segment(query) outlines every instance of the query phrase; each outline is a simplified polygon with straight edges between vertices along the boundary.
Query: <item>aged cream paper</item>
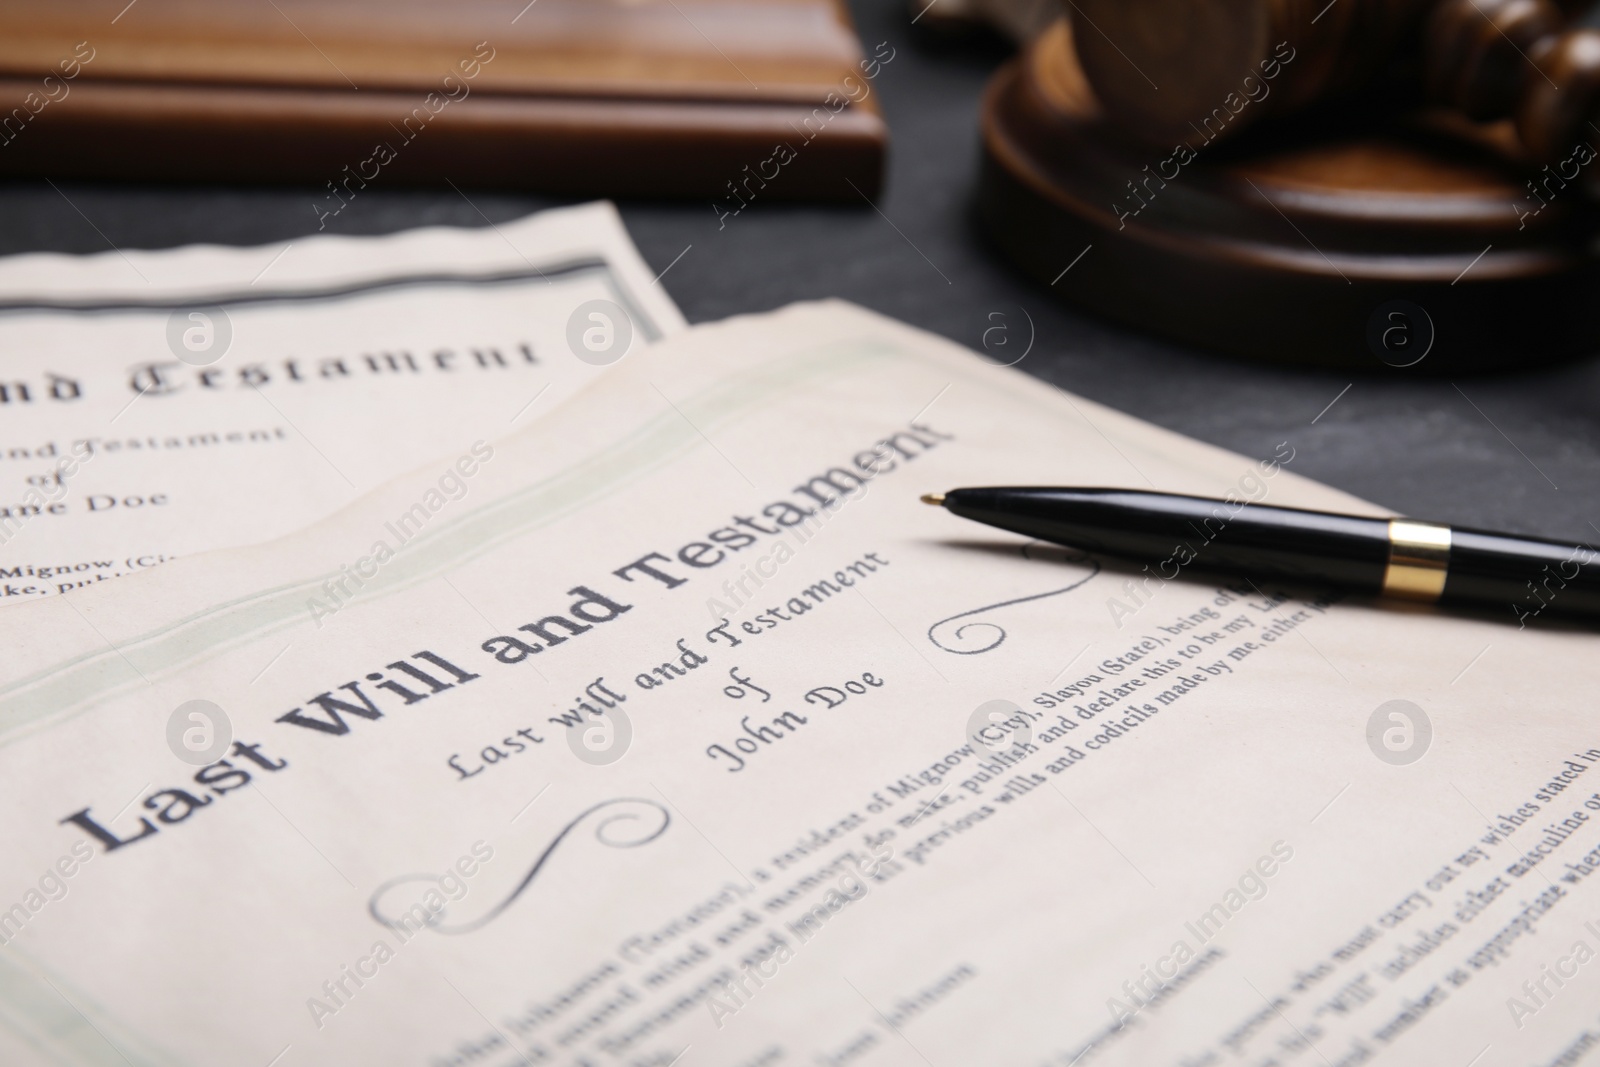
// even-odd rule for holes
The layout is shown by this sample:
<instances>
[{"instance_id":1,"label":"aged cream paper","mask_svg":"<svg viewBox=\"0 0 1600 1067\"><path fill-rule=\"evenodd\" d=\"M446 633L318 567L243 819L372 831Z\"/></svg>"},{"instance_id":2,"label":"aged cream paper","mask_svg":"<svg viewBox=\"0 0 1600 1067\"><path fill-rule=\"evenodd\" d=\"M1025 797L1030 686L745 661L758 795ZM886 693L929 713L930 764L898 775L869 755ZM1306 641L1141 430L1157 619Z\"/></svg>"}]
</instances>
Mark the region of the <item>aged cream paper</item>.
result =
<instances>
[{"instance_id":1,"label":"aged cream paper","mask_svg":"<svg viewBox=\"0 0 1600 1067\"><path fill-rule=\"evenodd\" d=\"M629 356L603 383L513 437L439 460L313 528L269 545L209 555L0 614L0 783L9 816L0 830L0 1012L9 1064L568 1064L1546 1064L1596 1041L1600 772L1592 638L1288 590L1170 581L971 525L918 503L918 494L968 484L1131 484L1308 506L1377 510L1296 476L1295 429L1270 456L1246 458L1184 441L848 305L821 304L704 327ZM378 551L396 518L429 501L447 476L469 486L394 554Z\"/></svg>"},{"instance_id":2,"label":"aged cream paper","mask_svg":"<svg viewBox=\"0 0 1600 1067\"><path fill-rule=\"evenodd\" d=\"M685 322L633 247L613 206L597 203L476 230L430 228L384 238L312 237L273 247L11 257L0 266L0 606L55 595L199 551L263 541L310 523L429 458L515 431L599 375L631 344L644 344L677 331Z\"/></svg>"}]
</instances>

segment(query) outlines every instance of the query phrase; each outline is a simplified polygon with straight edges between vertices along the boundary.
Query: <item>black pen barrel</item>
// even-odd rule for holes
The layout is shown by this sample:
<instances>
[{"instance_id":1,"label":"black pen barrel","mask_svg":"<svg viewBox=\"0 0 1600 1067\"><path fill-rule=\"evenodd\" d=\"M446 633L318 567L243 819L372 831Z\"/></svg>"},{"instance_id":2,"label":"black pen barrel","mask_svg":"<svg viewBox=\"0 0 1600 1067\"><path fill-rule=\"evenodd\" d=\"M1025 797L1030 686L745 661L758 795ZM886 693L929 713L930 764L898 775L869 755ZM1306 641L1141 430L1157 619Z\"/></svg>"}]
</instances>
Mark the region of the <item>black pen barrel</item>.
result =
<instances>
[{"instance_id":1,"label":"black pen barrel","mask_svg":"<svg viewBox=\"0 0 1600 1067\"><path fill-rule=\"evenodd\" d=\"M1170 581L1191 568L1313 584L1332 584L1361 591L1505 612L1522 623L1541 615L1600 618L1600 553L1588 546L1403 520L1376 519L1189 496L1119 489L999 487L954 490L944 495L943 506L957 515L1026 536L1136 562L1152 577Z\"/></svg>"},{"instance_id":2,"label":"black pen barrel","mask_svg":"<svg viewBox=\"0 0 1600 1067\"><path fill-rule=\"evenodd\" d=\"M1453 527L1448 578L1440 599L1441 603L1510 611L1520 622L1539 615L1600 617L1600 554L1588 546Z\"/></svg>"},{"instance_id":3,"label":"black pen barrel","mask_svg":"<svg viewBox=\"0 0 1600 1067\"><path fill-rule=\"evenodd\" d=\"M944 495L944 506L957 515L1027 536L1141 563L1155 576L1168 581L1191 567L1285 580L1328 583L1376 592L1382 585L1390 550L1387 521L1170 494L1126 490L999 487L955 490Z\"/></svg>"}]
</instances>

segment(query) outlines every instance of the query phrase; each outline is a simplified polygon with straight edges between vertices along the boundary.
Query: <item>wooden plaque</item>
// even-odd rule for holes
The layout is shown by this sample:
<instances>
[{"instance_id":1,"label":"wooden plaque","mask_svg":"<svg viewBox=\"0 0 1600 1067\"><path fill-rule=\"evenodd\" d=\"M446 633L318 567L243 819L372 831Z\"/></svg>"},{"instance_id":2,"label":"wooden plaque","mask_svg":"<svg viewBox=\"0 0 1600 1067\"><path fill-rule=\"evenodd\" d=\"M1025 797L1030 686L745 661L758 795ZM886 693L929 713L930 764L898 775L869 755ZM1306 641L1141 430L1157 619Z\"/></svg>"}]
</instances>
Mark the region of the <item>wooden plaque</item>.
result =
<instances>
[{"instance_id":1,"label":"wooden plaque","mask_svg":"<svg viewBox=\"0 0 1600 1067\"><path fill-rule=\"evenodd\" d=\"M865 56L839 0L287 0L83 0L59 5L0 0L0 173L30 176L315 182L355 190L360 182L453 183L590 195L856 199L878 188L886 139L873 80L893 53L886 45Z\"/></svg>"}]
</instances>

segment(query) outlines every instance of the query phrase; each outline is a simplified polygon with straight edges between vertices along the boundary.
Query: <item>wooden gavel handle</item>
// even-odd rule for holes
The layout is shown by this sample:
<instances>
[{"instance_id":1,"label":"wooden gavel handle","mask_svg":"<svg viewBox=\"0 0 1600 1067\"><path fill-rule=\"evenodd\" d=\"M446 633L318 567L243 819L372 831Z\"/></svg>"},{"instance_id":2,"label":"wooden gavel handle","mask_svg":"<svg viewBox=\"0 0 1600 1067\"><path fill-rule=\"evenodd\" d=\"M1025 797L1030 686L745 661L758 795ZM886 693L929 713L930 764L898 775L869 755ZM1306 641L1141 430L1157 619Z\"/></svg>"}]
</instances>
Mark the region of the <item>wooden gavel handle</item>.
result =
<instances>
[{"instance_id":1,"label":"wooden gavel handle","mask_svg":"<svg viewBox=\"0 0 1600 1067\"><path fill-rule=\"evenodd\" d=\"M1531 157L1541 162L1564 158L1587 136L1600 143L1600 31L1569 28L1569 12L1586 6L1583 0L1093 0L1063 0L1075 23L1074 42L1082 67L1109 117L1128 134L1157 143L1210 141L1233 133L1270 114L1280 114L1360 86L1397 56L1418 49L1430 98L1480 120L1512 118Z\"/></svg>"}]
</instances>

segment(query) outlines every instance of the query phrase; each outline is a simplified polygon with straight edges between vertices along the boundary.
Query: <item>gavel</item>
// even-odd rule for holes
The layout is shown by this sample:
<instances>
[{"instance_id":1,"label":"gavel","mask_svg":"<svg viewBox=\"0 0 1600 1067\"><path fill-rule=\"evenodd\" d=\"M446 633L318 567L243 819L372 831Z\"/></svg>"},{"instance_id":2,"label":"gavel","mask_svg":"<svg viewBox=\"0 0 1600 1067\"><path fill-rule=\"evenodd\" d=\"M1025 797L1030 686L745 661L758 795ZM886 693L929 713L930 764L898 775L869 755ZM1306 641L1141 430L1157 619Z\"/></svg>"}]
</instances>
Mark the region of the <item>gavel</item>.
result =
<instances>
[{"instance_id":1,"label":"gavel","mask_svg":"<svg viewBox=\"0 0 1600 1067\"><path fill-rule=\"evenodd\" d=\"M1535 163L1553 162L1570 156L1579 144L1600 143L1600 31L1572 26L1572 14L1588 5L1582 0L1066 0L1079 61L1109 119L1128 134L1157 143L1230 135L1269 115L1279 115L1366 85L1399 62L1418 67L1428 100L1482 121L1511 118L1523 147Z\"/></svg>"}]
</instances>

